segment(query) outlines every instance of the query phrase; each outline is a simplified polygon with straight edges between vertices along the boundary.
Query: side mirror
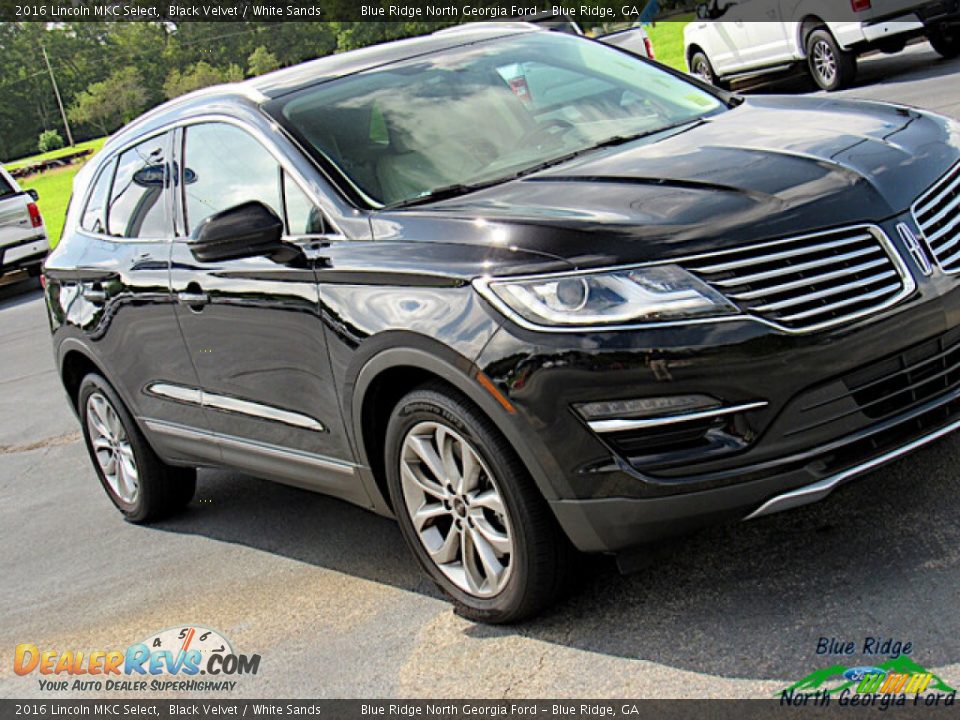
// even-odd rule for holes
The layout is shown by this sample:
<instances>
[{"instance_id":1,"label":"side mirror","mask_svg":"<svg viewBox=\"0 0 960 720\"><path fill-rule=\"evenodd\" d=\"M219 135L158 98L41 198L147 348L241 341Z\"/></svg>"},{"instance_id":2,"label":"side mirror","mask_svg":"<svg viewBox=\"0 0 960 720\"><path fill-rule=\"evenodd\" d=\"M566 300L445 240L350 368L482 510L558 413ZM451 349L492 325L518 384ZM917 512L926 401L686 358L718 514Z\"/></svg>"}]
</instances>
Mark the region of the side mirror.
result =
<instances>
[{"instance_id":1,"label":"side mirror","mask_svg":"<svg viewBox=\"0 0 960 720\"><path fill-rule=\"evenodd\" d=\"M29 197L31 197L34 202L37 202L39 199L39 194L36 189L30 188L26 192Z\"/></svg>"},{"instance_id":2,"label":"side mirror","mask_svg":"<svg viewBox=\"0 0 960 720\"><path fill-rule=\"evenodd\" d=\"M696 18L703 20L709 19L710 15L709 9L707 3L702 3L697 5L696 10Z\"/></svg>"},{"instance_id":3,"label":"side mirror","mask_svg":"<svg viewBox=\"0 0 960 720\"><path fill-rule=\"evenodd\" d=\"M201 262L225 261L272 254L286 247L282 241L283 223L273 210L258 201L250 201L215 214L202 221L194 231L190 243L191 252Z\"/></svg>"}]
</instances>

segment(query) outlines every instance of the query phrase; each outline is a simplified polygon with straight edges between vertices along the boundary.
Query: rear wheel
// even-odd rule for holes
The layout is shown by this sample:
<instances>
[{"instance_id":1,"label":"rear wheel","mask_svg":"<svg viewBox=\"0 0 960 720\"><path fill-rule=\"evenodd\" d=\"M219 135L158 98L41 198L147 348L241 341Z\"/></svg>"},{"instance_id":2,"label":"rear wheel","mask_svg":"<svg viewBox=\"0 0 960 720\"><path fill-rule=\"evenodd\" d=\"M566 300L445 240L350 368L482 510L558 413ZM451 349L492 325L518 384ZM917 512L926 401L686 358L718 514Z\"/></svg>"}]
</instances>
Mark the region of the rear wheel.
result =
<instances>
[{"instance_id":1,"label":"rear wheel","mask_svg":"<svg viewBox=\"0 0 960 720\"><path fill-rule=\"evenodd\" d=\"M562 590L573 552L519 458L492 422L465 397L443 384L428 384L406 395L395 408L388 424L385 452L390 495L402 532L422 567L454 602L461 616L488 623L514 622L532 616L552 602Z\"/></svg>"},{"instance_id":2,"label":"rear wheel","mask_svg":"<svg viewBox=\"0 0 960 720\"><path fill-rule=\"evenodd\" d=\"M178 468L164 464L156 455L145 439L120 398L106 380L97 374L88 374L81 383L78 399L78 405L83 433L89 454L101 484L113 503L129 521L137 523L157 520L175 513L187 505L195 493L196 469Z\"/></svg>"},{"instance_id":3,"label":"rear wheel","mask_svg":"<svg viewBox=\"0 0 960 720\"><path fill-rule=\"evenodd\" d=\"M956 26L949 26L939 25L928 29L927 37L931 45L936 52L945 58L950 59L960 56L960 29Z\"/></svg>"},{"instance_id":4,"label":"rear wheel","mask_svg":"<svg viewBox=\"0 0 960 720\"><path fill-rule=\"evenodd\" d=\"M811 32L807 40L807 55L809 72L813 79L820 88L827 91L835 91L849 86L854 81L857 71L857 59L855 54L842 49L827 28L821 27Z\"/></svg>"}]
</instances>

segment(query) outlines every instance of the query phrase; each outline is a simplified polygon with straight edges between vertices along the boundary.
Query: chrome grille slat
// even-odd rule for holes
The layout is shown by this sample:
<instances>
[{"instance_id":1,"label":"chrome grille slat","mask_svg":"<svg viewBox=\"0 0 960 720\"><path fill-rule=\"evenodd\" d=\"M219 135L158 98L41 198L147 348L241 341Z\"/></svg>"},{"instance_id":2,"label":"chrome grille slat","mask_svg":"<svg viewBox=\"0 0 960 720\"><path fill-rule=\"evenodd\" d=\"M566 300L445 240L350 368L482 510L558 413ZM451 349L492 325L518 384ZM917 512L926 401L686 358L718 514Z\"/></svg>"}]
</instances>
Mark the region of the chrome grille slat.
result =
<instances>
[{"instance_id":1,"label":"chrome grille slat","mask_svg":"<svg viewBox=\"0 0 960 720\"><path fill-rule=\"evenodd\" d=\"M960 261L960 250L957 251L943 260L943 264L948 266L952 265L955 261Z\"/></svg>"},{"instance_id":2,"label":"chrome grille slat","mask_svg":"<svg viewBox=\"0 0 960 720\"><path fill-rule=\"evenodd\" d=\"M952 212L956 211L960 206L960 194L957 197L943 208L937 212L937 214L930 218L924 219L924 224L935 224L943 220Z\"/></svg>"},{"instance_id":3,"label":"chrome grille slat","mask_svg":"<svg viewBox=\"0 0 960 720\"><path fill-rule=\"evenodd\" d=\"M884 232L875 226L854 226L836 230L726 250L681 261L682 266L724 294L744 311L785 330L793 332L807 332L850 322L895 304L914 290L915 282Z\"/></svg>"},{"instance_id":4,"label":"chrome grille slat","mask_svg":"<svg viewBox=\"0 0 960 720\"><path fill-rule=\"evenodd\" d=\"M736 300L747 301L804 287L808 287L812 282L820 283L845 277L852 273L861 272L890 264L887 258L880 258L879 259L860 264L848 269L833 271L819 275L810 276L803 279L760 290L742 293L730 293L729 298Z\"/></svg>"},{"instance_id":5,"label":"chrome grille slat","mask_svg":"<svg viewBox=\"0 0 960 720\"><path fill-rule=\"evenodd\" d=\"M842 247L872 239L871 235L864 235L827 243L808 248L803 247L775 253L764 257L764 262L770 262L805 255L822 250L827 250ZM743 260L707 266L698 269L702 272L722 272L757 265L757 258L749 258Z\"/></svg>"},{"instance_id":6,"label":"chrome grille slat","mask_svg":"<svg viewBox=\"0 0 960 720\"><path fill-rule=\"evenodd\" d=\"M937 263L945 273L952 274L960 272L960 252L955 252L954 248L960 243L960 162L952 168L929 190L920 197L912 208L913 217Z\"/></svg>"},{"instance_id":7,"label":"chrome grille slat","mask_svg":"<svg viewBox=\"0 0 960 720\"><path fill-rule=\"evenodd\" d=\"M924 215L941 201L945 195L949 193L953 185L960 182L960 164L956 165L927 192L918 201L914 207L914 214L918 216Z\"/></svg>"},{"instance_id":8,"label":"chrome grille slat","mask_svg":"<svg viewBox=\"0 0 960 720\"><path fill-rule=\"evenodd\" d=\"M928 242L932 245L936 243L940 238L950 233L960 229L960 212L957 216L941 229L929 235L928 236Z\"/></svg>"},{"instance_id":9,"label":"chrome grille slat","mask_svg":"<svg viewBox=\"0 0 960 720\"><path fill-rule=\"evenodd\" d=\"M781 320L788 322L805 319L864 301L885 296L899 288L899 284L892 284L871 293L861 294L836 302L828 306L817 308L799 313L782 317Z\"/></svg>"},{"instance_id":10,"label":"chrome grille slat","mask_svg":"<svg viewBox=\"0 0 960 720\"><path fill-rule=\"evenodd\" d=\"M837 256L831 256L801 264L788 266L743 277L717 281L714 284L724 287L754 283L821 267L832 265L838 262L874 254L880 251L878 247L870 247ZM757 264L766 262L766 258L762 258Z\"/></svg>"},{"instance_id":11,"label":"chrome grille slat","mask_svg":"<svg viewBox=\"0 0 960 720\"><path fill-rule=\"evenodd\" d=\"M754 307L755 312L766 312L786 309L828 297L875 284L881 281L896 277L896 271L890 270L878 275L832 287L816 293L802 295L785 300Z\"/></svg>"},{"instance_id":12,"label":"chrome grille slat","mask_svg":"<svg viewBox=\"0 0 960 720\"><path fill-rule=\"evenodd\" d=\"M937 251L941 256L948 250L952 248L960 242L960 232L954 238L944 243L939 246Z\"/></svg>"}]
</instances>

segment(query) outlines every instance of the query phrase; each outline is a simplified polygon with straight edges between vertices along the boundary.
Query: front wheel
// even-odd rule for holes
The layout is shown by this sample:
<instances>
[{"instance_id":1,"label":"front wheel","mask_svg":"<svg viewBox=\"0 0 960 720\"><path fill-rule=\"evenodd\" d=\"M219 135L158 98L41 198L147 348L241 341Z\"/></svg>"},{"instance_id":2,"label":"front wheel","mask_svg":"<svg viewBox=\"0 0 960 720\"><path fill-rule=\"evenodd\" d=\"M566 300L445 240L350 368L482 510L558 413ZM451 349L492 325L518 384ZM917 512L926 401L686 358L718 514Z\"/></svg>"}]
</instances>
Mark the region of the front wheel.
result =
<instances>
[{"instance_id":1,"label":"front wheel","mask_svg":"<svg viewBox=\"0 0 960 720\"><path fill-rule=\"evenodd\" d=\"M936 52L945 58L952 59L960 56L960 29L955 26L941 26L943 25L930 28L927 33L928 39L931 45Z\"/></svg>"},{"instance_id":2,"label":"front wheel","mask_svg":"<svg viewBox=\"0 0 960 720\"><path fill-rule=\"evenodd\" d=\"M827 91L834 91L847 87L853 83L857 72L857 59L855 54L842 49L828 29L824 28L818 28L811 33L807 41L807 47L808 69L813 79L820 88Z\"/></svg>"},{"instance_id":3,"label":"front wheel","mask_svg":"<svg viewBox=\"0 0 960 720\"><path fill-rule=\"evenodd\" d=\"M87 449L102 486L113 503L130 522L141 523L161 519L183 509L194 495L196 482L196 469L171 467L163 463L148 444L119 396L104 378L96 374L89 374L81 382L78 399L78 409Z\"/></svg>"},{"instance_id":4,"label":"front wheel","mask_svg":"<svg viewBox=\"0 0 960 720\"><path fill-rule=\"evenodd\" d=\"M691 57L689 65L691 73L707 83L715 86L719 86L718 79L709 60L703 51L697 51Z\"/></svg>"},{"instance_id":5,"label":"front wheel","mask_svg":"<svg viewBox=\"0 0 960 720\"><path fill-rule=\"evenodd\" d=\"M572 550L519 458L492 422L464 396L442 384L428 384L406 395L394 409L388 425L385 452L390 496L401 530L422 567L455 603L460 614L470 619L490 623L514 622L532 616L552 602L562 590Z\"/></svg>"}]
</instances>

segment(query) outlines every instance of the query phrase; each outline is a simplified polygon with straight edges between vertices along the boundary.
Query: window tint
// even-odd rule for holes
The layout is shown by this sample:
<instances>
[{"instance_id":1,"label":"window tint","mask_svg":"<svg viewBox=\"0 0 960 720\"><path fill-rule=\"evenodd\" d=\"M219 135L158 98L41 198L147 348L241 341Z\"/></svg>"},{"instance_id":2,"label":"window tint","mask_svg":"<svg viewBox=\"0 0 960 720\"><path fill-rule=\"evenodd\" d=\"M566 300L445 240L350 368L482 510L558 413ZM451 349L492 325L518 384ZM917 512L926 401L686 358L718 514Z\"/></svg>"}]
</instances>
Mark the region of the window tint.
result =
<instances>
[{"instance_id":1,"label":"window tint","mask_svg":"<svg viewBox=\"0 0 960 720\"><path fill-rule=\"evenodd\" d=\"M12 186L2 174L0 174L0 197L14 194L14 190Z\"/></svg>"},{"instance_id":2,"label":"window tint","mask_svg":"<svg viewBox=\"0 0 960 720\"><path fill-rule=\"evenodd\" d=\"M253 137L239 128L221 123L210 123L187 127L184 154L184 190L188 231L192 231L198 224L211 215L249 201L260 201L275 211L279 217L283 217L280 193L280 165L267 150Z\"/></svg>"},{"instance_id":3,"label":"window tint","mask_svg":"<svg viewBox=\"0 0 960 720\"><path fill-rule=\"evenodd\" d=\"M81 219L81 228L87 231L102 234L107 233L104 215L106 199L116 164L112 159L102 170L96 181Z\"/></svg>"},{"instance_id":4,"label":"window tint","mask_svg":"<svg viewBox=\"0 0 960 720\"><path fill-rule=\"evenodd\" d=\"M168 228L165 209L164 194L167 178L166 152L167 136L162 135L146 141L123 153L119 158L109 202L107 223L110 235L131 238L163 238L173 234Z\"/></svg>"},{"instance_id":5,"label":"window tint","mask_svg":"<svg viewBox=\"0 0 960 720\"><path fill-rule=\"evenodd\" d=\"M307 196L297 183L284 172L283 176L284 188L284 197L286 208L288 227L288 232L293 235L323 234L325 230L322 213Z\"/></svg>"}]
</instances>

